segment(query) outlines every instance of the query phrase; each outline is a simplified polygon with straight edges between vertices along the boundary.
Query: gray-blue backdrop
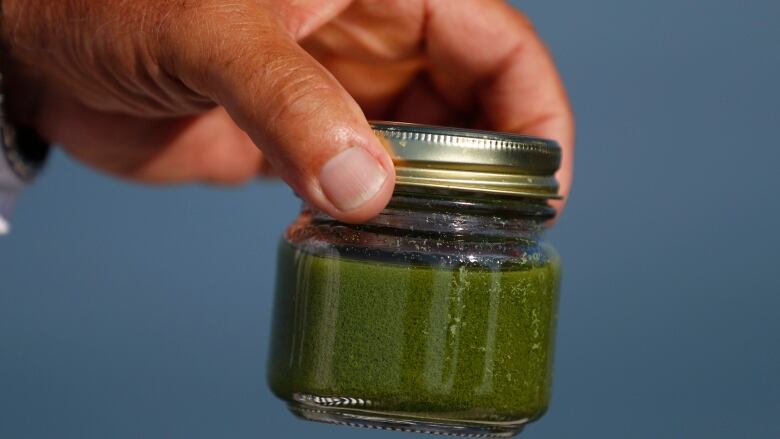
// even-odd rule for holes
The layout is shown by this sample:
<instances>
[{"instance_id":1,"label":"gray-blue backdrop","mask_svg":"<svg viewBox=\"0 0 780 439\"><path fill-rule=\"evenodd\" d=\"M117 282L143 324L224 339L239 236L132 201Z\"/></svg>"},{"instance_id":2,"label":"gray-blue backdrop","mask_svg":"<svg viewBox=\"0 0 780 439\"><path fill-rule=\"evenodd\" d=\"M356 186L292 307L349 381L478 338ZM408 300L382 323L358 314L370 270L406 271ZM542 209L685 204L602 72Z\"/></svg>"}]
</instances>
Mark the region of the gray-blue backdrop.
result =
<instances>
[{"instance_id":1,"label":"gray-blue backdrop","mask_svg":"<svg viewBox=\"0 0 780 439\"><path fill-rule=\"evenodd\" d=\"M777 264L780 245L778 184L780 103L780 2L774 0L528 1L520 3L550 44L569 87L580 125L574 194L565 215L551 235L565 261L565 281L561 306L553 406L545 418L527 429L527 438L690 438L780 438L780 284ZM0 239L0 438L257 438L271 435L334 437L402 437L395 433L358 430L295 421L269 392L264 382L276 239L298 209L290 190L278 183L258 183L236 190L190 187L158 189L130 185L101 176L56 152L45 175L21 200L12 237Z\"/></svg>"}]
</instances>

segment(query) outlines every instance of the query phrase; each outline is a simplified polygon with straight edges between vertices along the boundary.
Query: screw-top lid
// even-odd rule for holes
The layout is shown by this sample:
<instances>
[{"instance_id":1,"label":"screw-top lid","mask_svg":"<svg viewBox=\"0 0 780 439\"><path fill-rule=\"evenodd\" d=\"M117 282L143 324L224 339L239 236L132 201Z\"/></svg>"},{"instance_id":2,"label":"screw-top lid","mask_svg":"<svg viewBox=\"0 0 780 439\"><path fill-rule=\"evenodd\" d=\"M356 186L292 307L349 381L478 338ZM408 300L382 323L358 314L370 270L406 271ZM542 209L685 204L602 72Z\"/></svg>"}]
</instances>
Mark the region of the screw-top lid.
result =
<instances>
[{"instance_id":1,"label":"screw-top lid","mask_svg":"<svg viewBox=\"0 0 780 439\"><path fill-rule=\"evenodd\" d=\"M397 188L410 187L429 188L543 198L558 198L558 183L554 176L560 165L561 150L557 142L539 138L506 133L392 122L372 122L372 128L390 153L395 164Z\"/></svg>"}]
</instances>

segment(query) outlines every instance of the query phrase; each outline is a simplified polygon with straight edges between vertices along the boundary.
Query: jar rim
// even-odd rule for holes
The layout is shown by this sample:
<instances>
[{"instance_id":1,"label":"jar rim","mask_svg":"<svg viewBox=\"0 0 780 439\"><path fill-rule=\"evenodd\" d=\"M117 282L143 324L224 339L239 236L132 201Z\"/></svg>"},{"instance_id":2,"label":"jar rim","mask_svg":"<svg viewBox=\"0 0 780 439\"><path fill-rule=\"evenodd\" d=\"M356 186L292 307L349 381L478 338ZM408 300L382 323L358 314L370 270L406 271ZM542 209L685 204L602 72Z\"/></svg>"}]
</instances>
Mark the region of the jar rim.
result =
<instances>
[{"instance_id":1,"label":"jar rim","mask_svg":"<svg viewBox=\"0 0 780 439\"><path fill-rule=\"evenodd\" d=\"M452 191L552 199L562 198L557 194L559 186L555 176L561 162L561 149L557 142L552 140L509 133L384 121L371 122L374 132L391 155L396 168L396 184L398 188L411 187L422 189L446 189Z\"/></svg>"}]
</instances>

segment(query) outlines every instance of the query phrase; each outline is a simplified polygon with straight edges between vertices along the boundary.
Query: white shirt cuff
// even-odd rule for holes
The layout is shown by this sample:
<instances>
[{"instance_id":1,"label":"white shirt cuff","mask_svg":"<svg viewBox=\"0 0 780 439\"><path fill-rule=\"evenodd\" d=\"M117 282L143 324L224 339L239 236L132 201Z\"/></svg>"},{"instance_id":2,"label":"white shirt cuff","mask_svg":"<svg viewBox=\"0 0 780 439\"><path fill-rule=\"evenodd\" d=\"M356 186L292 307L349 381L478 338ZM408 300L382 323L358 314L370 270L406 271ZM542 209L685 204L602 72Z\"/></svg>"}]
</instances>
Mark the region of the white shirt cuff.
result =
<instances>
[{"instance_id":1,"label":"white shirt cuff","mask_svg":"<svg viewBox=\"0 0 780 439\"><path fill-rule=\"evenodd\" d=\"M10 232L10 220L16 196L14 193L10 193L5 191L0 191L0 236L4 235Z\"/></svg>"},{"instance_id":2,"label":"white shirt cuff","mask_svg":"<svg viewBox=\"0 0 780 439\"><path fill-rule=\"evenodd\" d=\"M18 193L25 185L25 184L11 168L6 159L2 155L0 151L0 235L7 234L10 230L10 219L13 209L14 203Z\"/></svg>"}]
</instances>

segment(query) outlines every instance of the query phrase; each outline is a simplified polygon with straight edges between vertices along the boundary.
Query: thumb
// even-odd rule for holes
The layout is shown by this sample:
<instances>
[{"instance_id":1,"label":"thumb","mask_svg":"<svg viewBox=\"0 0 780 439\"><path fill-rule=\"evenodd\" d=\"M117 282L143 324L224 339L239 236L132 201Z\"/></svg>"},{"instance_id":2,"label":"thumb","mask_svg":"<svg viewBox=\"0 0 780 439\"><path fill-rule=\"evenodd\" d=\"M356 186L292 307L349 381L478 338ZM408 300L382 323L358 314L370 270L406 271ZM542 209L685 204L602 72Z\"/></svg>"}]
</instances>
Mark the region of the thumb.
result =
<instances>
[{"instance_id":1,"label":"thumb","mask_svg":"<svg viewBox=\"0 0 780 439\"><path fill-rule=\"evenodd\" d=\"M248 2L238 9L232 1L230 8L213 8L199 11L191 20L177 20L179 32L173 31L173 41L165 46L172 49L166 58L173 73L190 88L224 106L234 120L262 150L276 172L304 199L337 219L348 222L362 222L378 214L387 204L392 194L395 179L393 165L389 155L375 136L359 106L331 74L299 46L292 35L282 24L278 15L265 10L255 2Z\"/></svg>"}]
</instances>

